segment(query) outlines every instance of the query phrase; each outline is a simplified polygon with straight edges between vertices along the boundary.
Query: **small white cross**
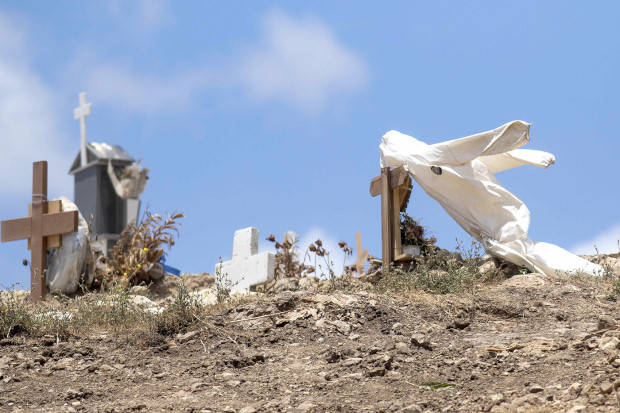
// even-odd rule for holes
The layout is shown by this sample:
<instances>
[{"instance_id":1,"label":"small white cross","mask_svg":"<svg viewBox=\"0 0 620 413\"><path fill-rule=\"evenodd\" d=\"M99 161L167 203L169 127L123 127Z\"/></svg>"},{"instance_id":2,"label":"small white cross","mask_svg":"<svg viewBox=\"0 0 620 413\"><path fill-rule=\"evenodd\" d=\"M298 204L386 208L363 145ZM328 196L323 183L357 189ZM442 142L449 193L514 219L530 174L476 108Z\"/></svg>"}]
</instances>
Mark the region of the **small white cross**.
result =
<instances>
[{"instance_id":1,"label":"small white cross","mask_svg":"<svg viewBox=\"0 0 620 413\"><path fill-rule=\"evenodd\" d=\"M257 284L272 280L274 278L275 264L275 254L267 252L263 253L258 253L258 242L259 232L257 228L251 227L239 230L234 233L232 260L216 264L215 271L230 283L231 293L238 290L246 291Z\"/></svg>"},{"instance_id":2,"label":"small white cross","mask_svg":"<svg viewBox=\"0 0 620 413\"><path fill-rule=\"evenodd\" d=\"M86 143L87 143L86 132L86 116L90 115L92 111L92 103L86 103L86 92L81 92L79 95L79 100L80 104L79 107L74 109L74 120L80 119L81 150L81 166L85 166L87 162Z\"/></svg>"}]
</instances>

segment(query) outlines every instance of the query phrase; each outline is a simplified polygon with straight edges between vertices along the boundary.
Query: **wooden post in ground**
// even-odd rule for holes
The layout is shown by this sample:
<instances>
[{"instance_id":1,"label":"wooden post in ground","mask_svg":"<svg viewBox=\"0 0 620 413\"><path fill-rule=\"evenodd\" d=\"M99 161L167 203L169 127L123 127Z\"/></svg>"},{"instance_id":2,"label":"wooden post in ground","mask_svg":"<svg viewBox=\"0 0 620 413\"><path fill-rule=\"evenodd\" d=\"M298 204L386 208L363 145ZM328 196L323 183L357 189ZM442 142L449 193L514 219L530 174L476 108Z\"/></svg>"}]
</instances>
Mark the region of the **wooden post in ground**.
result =
<instances>
[{"instance_id":1,"label":"wooden post in ground","mask_svg":"<svg viewBox=\"0 0 620 413\"><path fill-rule=\"evenodd\" d=\"M48 246L48 237L57 237L61 234L70 233L77 231L78 225L78 211L58 212L60 201L55 201L54 209L48 213L47 188L47 161L33 163L33 187L32 202L29 217L2 221L0 225L1 241L6 242L24 239L28 239L31 252L31 297L36 302L42 300L46 293L46 250ZM54 246L59 246L59 238L53 242Z\"/></svg>"},{"instance_id":2,"label":"wooden post in ground","mask_svg":"<svg viewBox=\"0 0 620 413\"><path fill-rule=\"evenodd\" d=\"M389 167L381 168L381 175L371 179L370 190L371 197L381 195L382 250L382 267L384 271L390 271L392 262L402 258L402 252L400 228L400 212L407 203L411 187L411 179L405 168L402 166L391 170Z\"/></svg>"},{"instance_id":3,"label":"wooden post in ground","mask_svg":"<svg viewBox=\"0 0 620 413\"><path fill-rule=\"evenodd\" d=\"M394 205L393 204L393 197L391 196L390 173L390 168L386 167L381 169L381 212L382 234L382 252L383 270L389 272L394 257L393 250L393 225L392 225Z\"/></svg>"}]
</instances>

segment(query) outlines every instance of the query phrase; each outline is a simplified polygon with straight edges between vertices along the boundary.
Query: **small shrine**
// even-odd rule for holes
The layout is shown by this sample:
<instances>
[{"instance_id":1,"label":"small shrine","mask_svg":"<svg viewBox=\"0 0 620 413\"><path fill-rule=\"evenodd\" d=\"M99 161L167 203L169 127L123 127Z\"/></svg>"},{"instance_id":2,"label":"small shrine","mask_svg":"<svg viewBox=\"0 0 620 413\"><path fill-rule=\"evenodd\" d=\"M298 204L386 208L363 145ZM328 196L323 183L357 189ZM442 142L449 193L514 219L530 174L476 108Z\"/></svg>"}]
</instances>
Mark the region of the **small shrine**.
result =
<instances>
[{"instance_id":1,"label":"small shrine","mask_svg":"<svg viewBox=\"0 0 620 413\"><path fill-rule=\"evenodd\" d=\"M74 196L74 201L85 218L89 220L92 214L92 230L91 235L93 244L100 248L104 255L114 246L124 228L132 221L138 218L140 201L139 197L146 185L148 169L142 169L136 161L121 146L104 143L88 142L86 134L86 117L92 113L92 104L86 102L86 93L82 92L79 96L80 105L74 110L74 119L80 120L80 134L81 138L80 151L72 165L69 173L75 177Z\"/></svg>"}]
</instances>

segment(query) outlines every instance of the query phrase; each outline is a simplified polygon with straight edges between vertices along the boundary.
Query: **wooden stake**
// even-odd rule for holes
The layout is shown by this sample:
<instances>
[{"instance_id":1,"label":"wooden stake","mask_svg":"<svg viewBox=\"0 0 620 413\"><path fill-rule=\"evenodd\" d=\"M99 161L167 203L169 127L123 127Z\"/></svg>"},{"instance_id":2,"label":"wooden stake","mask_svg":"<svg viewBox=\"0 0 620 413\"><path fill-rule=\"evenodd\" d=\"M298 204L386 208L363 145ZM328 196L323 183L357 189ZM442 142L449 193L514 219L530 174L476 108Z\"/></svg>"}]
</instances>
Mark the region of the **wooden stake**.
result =
<instances>
[{"instance_id":1,"label":"wooden stake","mask_svg":"<svg viewBox=\"0 0 620 413\"><path fill-rule=\"evenodd\" d=\"M34 300L38 301L44 297L46 293L46 259L47 241L43 234L43 214L47 214L47 162L35 162L33 166L33 183L31 232L29 236L31 240L31 295Z\"/></svg>"},{"instance_id":2,"label":"wooden stake","mask_svg":"<svg viewBox=\"0 0 620 413\"><path fill-rule=\"evenodd\" d=\"M371 196L381 195L382 253L382 266L385 271L389 271L392 263L398 258L402 256L402 251L400 227L400 213L406 205L410 194L411 182L411 178L403 166L391 170L387 167L381 169L381 175L372 179L370 186L370 192Z\"/></svg>"},{"instance_id":3,"label":"wooden stake","mask_svg":"<svg viewBox=\"0 0 620 413\"><path fill-rule=\"evenodd\" d=\"M393 260L393 239L392 235L393 231L392 221L393 211L393 197L391 196L390 179L390 168L386 167L381 169L381 213L382 235L382 257L383 269L386 273L390 271L391 263Z\"/></svg>"}]
</instances>

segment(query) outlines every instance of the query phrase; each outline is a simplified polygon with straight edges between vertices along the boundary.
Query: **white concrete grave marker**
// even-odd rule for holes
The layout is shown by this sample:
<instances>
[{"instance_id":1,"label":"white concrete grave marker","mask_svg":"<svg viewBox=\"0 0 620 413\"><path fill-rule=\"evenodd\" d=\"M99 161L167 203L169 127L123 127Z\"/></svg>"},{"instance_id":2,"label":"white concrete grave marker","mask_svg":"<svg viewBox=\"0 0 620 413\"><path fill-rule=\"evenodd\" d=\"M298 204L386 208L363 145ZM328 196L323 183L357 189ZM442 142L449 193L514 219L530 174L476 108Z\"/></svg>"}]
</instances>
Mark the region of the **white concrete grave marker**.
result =
<instances>
[{"instance_id":1,"label":"white concrete grave marker","mask_svg":"<svg viewBox=\"0 0 620 413\"><path fill-rule=\"evenodd\" d=\"M258 242L259 232L257 228L251 227L239 230L234 233L232 260L216 264L216 272L221 271L221 274L225 276L235 285L231 287L231 292L238 291L247 291L253 286L260 283L272 280L274 277L275 261L275 254L267 252L258 254Z\"/></svg>"},{"instance_id":2,"label":"white concrete grave marker","mask_svg":"<svg viewBox=\"0 0 620 413\"><path fill-rule=\"evenodd\" d=\"M92 113L92 104L86 102L86 92L81 92L79 95L79 100L80 104L79 107L74 109L74 120L80 120L81 151L81 167L85 166L87 163L87 158L86 145L87 141L86 132L86 117Z\"/></svg>"}]
</instances>

